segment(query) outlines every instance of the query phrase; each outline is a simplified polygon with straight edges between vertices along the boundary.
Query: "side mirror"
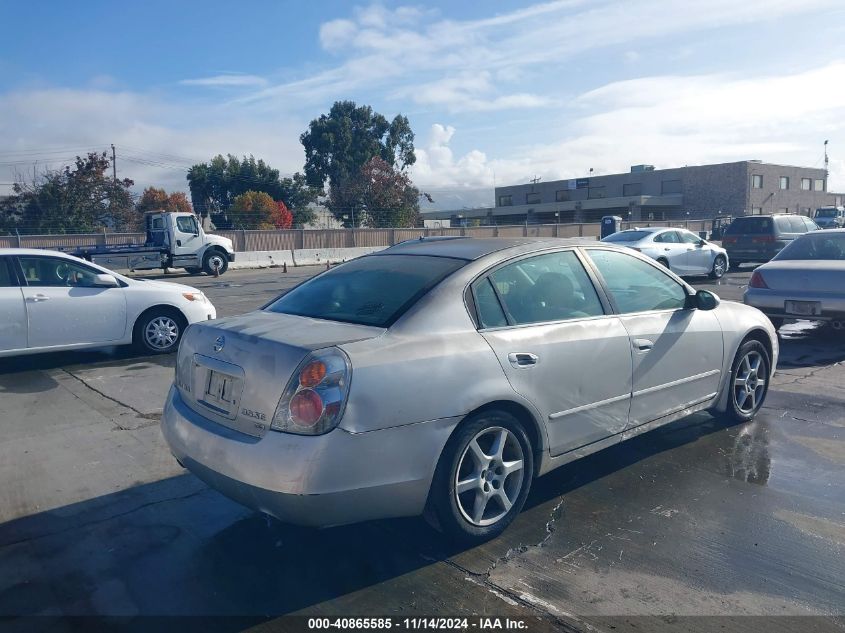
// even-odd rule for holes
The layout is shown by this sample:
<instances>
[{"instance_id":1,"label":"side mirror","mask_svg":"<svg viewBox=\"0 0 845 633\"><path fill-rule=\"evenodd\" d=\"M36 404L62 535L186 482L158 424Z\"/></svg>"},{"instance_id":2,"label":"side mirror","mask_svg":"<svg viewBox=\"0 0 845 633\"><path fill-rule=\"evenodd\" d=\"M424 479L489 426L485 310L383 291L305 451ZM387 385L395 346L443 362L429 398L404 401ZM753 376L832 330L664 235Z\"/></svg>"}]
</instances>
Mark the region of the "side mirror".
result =
<instances>
[{"instance_id":1,"label":"side mirror","mask_svg":"<svg viewBox=\"0 0 845 633\"><path fill-rule=\"evenodd\" d=\"M119 283L117 279L112 275L108 274L96 274L94 280L94 287L119 287Z\"/></svg>"},{"instance_id":2,"label":"side mirror","mask_svg":"<svg viewBox=\"0 0 845 633\"><path fill-rule=\"evenodd\" d=\"M695 295L691 297L692 301L692 307L702 310L707 311L715 309L720 303L720 299L716 294L706 290L698 290Z\"/></svg>"}]
</instances>

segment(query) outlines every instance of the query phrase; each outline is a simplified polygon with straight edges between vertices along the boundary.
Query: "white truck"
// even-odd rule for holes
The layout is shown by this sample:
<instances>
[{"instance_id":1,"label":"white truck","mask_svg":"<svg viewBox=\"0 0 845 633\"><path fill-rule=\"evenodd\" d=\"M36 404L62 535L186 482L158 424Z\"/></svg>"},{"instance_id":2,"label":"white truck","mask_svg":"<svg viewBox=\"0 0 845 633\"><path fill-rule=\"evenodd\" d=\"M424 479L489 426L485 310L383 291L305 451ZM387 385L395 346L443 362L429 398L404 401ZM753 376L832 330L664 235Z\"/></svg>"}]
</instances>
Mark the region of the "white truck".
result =
<instances>
[{"instance_id":1,"label":"white truck","mask_svg":"<svg viewBox=\"0 0 845 633\"><path fill-rule=\"evenodd\" d=\"M70 248L63 251L110 269L134 271L156 269L183 268L190 273L224 274L235 257L232 240L224 237L207 233L202 228L193 213L155 211L145 214L146 239L144 244L100 245Z\"/></svg>"}]
</instances>

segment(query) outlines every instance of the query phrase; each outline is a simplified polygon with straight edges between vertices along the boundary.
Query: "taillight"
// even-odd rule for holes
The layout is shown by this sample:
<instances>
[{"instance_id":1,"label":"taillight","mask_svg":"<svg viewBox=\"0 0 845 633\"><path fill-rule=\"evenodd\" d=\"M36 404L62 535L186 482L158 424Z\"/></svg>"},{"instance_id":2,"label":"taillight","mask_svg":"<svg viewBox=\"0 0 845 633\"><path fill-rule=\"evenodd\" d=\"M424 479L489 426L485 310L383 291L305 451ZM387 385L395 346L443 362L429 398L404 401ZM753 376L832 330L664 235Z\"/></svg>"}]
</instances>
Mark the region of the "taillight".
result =
<instances>
[{"instance_id":1,"label":"taillight","mask_svg":"<svg viewBox=\"0 0 845 633\"><path fill-rule=\"evenodd\" d=\"M770 235L761 236L752 238L753 243L775 243L775 237Z\"/></svg>"},{"instance_id":2,"label":"taillight","mask_svg":"<svg viewBox=\"0 0 845 633\"><path fill-rule=\"evenodd\" d=\"M769 288L764 279L762 274L758 271L754 271L749 282L749 287L752 288L768 289Z\"/></svg>"},{"instance_id":3,"label":"taillight","mask_svg":"<svg viewBox=\"0 0 845 633\"><path fill-rule=\"evenodd\" d=\"M722 238L722 243L725 244L733 244L737 242L737 238L735 237L726 236Z\"/></svg>"},{"instance_id":4,"label":"taillight","mask_svg":"<svg viewBox=\"0 0 845 633\"><path fill-rule=\"evenodd\" d=\"M319 435L332 430L338 425L342 416L348 394L351 375L351 364L346 354L336 347L310 353L300 365L291 377L276 409L270 428L274 430L305 435Z\"/></svg>"},{"instance_id":5,"label":"taillight","mask_svg":"<svg viewBox=\"0 0 845 633\"><path fill-rule=\"evenodd\" d=\"M186 339L183 333L183 338L176 355L175 374L175 382L178 388L188 393L191 393L192 372L193 368L193 359L191 355L187 353L187 347L181 343Z\"/></svg>"}]
</instances>

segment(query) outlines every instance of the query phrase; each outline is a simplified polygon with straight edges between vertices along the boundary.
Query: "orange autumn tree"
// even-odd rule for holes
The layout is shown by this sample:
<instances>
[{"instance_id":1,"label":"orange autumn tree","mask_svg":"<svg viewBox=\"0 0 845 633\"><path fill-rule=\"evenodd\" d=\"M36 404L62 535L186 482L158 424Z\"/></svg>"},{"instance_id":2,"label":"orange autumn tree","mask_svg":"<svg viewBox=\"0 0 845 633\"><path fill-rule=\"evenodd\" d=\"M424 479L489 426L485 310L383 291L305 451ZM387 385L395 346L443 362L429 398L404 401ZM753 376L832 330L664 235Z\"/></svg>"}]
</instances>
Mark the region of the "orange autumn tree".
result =
<instances>
[{"instance_id":1,"label":"orange autumn tree","mask_svg":"<svg viewBox=\"0 0 845 633\"><path fill-rule=\"evenodd\" d=\"M293 219L293 215L288 209L284 202L280 200L276 202L276 209L272 215L271 221L276 229L289 229L292 227Z\"/></svg>"}]
</instances>

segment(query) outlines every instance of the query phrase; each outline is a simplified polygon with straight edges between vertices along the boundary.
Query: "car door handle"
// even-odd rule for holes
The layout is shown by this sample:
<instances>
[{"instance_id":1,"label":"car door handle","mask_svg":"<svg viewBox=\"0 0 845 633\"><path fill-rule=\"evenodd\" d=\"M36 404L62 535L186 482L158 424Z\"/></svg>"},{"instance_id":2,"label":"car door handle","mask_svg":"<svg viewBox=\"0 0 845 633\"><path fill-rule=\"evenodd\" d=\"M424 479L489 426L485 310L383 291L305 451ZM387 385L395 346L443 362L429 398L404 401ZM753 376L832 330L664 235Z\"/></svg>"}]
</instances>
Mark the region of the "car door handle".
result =
<instances>
[{"instance_id":1,"label":"car door handle","mask_svg":"<svg viewBox=\"0 0 845 633\"><path fill-rule=\"evenodd\" d=\"M646 339L633 339L632 343L635 349L642 351L648 351L652 349L654 345L653 341Z\"/></svg>"},{"instance_id":2,"label":"car door handle","mask_svg":"<svg viewBox=\"0 0 845 633\"><path fill-rule=\"evenodd\" d=\"M50 298L49 296L42 294L38 294L27 297L27 301L35 303L49 300Z\"/></svg>"},{"instance_id":3,"label":"car door handle","mask_svg":"<svg viewBox=\"0 0 845 633\"><path fill-rule=\"evenodd\" d=\"M525 368L533 366L539 362L539 358L537 355L530 353L508 353L508 359L512 366L519 368Z\"/></svg>"}]
</instances>

